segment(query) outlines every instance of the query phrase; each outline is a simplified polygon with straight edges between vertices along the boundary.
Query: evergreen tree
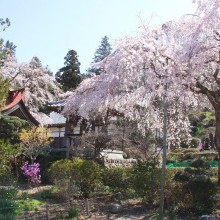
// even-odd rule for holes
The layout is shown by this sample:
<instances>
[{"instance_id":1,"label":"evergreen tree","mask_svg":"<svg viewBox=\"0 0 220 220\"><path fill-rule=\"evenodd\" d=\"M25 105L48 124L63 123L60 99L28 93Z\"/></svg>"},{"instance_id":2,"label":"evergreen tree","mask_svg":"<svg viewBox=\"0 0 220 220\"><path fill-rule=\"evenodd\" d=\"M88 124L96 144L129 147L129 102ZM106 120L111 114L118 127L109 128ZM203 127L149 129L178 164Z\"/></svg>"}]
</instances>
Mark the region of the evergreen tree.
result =
<instances>
[{"instance_id":1,"label":"evergreen tree","mask_svg":"<svg viewBox=\"0 0 220 220\"><path fill-rule=\"evenodd\" d=\"M45 67L43 67L41 60L36 56L34 56L31 60L29 64L30 66L31 67L36 69L37 68L44 68L46 73L50 76L53 76L53 72L50 70L48 65Z\"/></svg>"},{"instance_id":2,"label":"evergreen tree","mask_svg":"<svg viewBox=\"0 0 220 220\"><path fill-rule=\"evenodd\" d=\"M5 48L4 41L1 37L0 42L0 69L3 65L4 61L6 58L8 54L8 50L9 51L6 47Z\"/></svg>"},{"instance_id":3,"label":"evergreen tree","mask_svg":"<svg viewBox=\"0 0 220 220\"><path fill-rule=\"evenodd\" d=\"M70 89L75 89L81 81L80 70L80 63L78 60L78 56L76 51L74 50L70 50L65 57L64 67L63 67L56 73L55 77L57 81L58 82L62 85L62 89L65 91L72 90Z\"/></svg>"},{"instance_id":4,"label":"evergreen tree","mask_svg":"<svg viewBox=\"0 0 220 220\"><path fill-rule=\"evenodd\" d=\"M10 24L11 24L9 19L7 17L6 19L0 18L0 31L6 31L4 30L10 26Z\"/></svg>"},{"instance_id":5,"label":"evergreen tree","mask_svg":"<svg viewBox=\"0 0 220 220\"><path fill-rule=\"evenodd\" d=\"M42 66L41 60L36 56L34 56L31 60L29 64L30 64L31 67L36 68L41 68Z\"/></svg>"},{"instance_id":6,"label":"evergreen tree","mask_svg":"<svg viewBox=\"0 0 220 220\"><path fill-rule=\"evenodd\" d=\"M109 38L106 36L105 35L102 39L99 47L96 51L94 55L93 62L94 63L100 62L101 61L105 58L111 53L112 49L111 44L109 42ZM89 73L96 73L94 74L99 75L101 72L101 68L90 67L88 70Z\"/></svg>"},{"instance_id":7,"label":"evergreen tree","mask_svg":"<svg viewBox=\"0 0 220 220\"><path fill-rule=\"evenodd\" d=\"M4 44L3 46L4 41L1 37L0 39L0 66L2 66L2 59L5 58L6 54L7 54L5 48ZM10 22L8 18L5 19L1 18L0 19L0 32L3 31L10 26Z\"/></svg>"},{"instance_id":8,"label":"evergreen tree","mask_svg":"<svg viewBox=\"0 0 220 220\"><path fill-rule=\"evenodd\" d=\"M13 54L14 55L16 51L17 46L13 44L15 43L8 41L6 41L5 46L5 48L9 54Z\"/></svg>"},{"instance_id":9,"label":"evergreen tree","mask_svg":"<svg viewBox=\"0 0 220 220\"><path fill-rule=\"evenodd\" d=\"M21 119L15 116L0 115L0 140L4 140L5 141L9 140L11 144L15 144L20 142L20 133L21 129L29 127L27 121Z\"/></svg>"}]
</instances>

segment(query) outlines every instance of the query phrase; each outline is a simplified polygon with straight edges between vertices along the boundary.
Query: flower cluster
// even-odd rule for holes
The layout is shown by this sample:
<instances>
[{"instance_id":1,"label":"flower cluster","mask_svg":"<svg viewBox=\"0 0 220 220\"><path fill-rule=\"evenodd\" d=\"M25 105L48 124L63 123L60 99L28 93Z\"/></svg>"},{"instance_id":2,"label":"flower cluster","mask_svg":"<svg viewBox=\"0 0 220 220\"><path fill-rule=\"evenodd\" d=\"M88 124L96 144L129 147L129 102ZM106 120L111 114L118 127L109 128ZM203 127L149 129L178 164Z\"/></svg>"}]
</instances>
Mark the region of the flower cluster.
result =
<instances>
[{"instance_id":1,"label":"flower cluster","mask_svg":"<svg viewBox=\"0 0 220 220\"><path fill-rule=\"evenodd\" d=\"M41 176L39 175L40 169L40 164L38 163L28 164L28 162L25 162L21 168L21 169L23 172L23 173L27 178L29 182L34 183L41 183Z\"/></svg>"}]
</instances>

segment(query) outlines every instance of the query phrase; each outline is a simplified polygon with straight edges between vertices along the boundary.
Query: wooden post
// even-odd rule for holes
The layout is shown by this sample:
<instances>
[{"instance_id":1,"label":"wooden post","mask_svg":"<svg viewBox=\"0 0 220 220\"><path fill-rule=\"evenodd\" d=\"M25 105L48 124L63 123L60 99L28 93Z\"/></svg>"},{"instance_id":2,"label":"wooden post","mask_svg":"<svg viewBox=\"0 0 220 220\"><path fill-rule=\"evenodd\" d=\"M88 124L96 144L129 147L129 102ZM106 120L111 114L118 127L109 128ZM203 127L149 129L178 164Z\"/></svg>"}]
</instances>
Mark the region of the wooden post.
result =
<instances>
[{"instance_id":1,"label":"wooden post","mask_svg":"<svg viewBox=\"0 0 220 220\"><path fill-rule=\"evenodd\" d=\"M47 204L46 209L46 220L49 220L49 206Z\"/></svg>"},{"instance_id":2,"label":"wooden post","mask_svg":"<svg viewBox=\"0 0 220 220\"><path fill-rule=\"evenodd\" d=\"M70 155L69 156L70 152L70 146L69 145L67 133L69 132L69 120L67 117L66 122L65 128L64 141L66 149L66 158L68 159Z\"/></svg>"},{"instance_id":3,"label":"wooden post","mask_svg":"<svg viewBox=\"0 0 220 220\"><path fill-rule=\"evenodd\" d=\"M89 215L89 202L87 197L85 200L86 210L86 214Z\"/></svg>"},{"instance_id":4,"label":"wooden post","mask_svg":"<svg viewBox=\"0 0 220 220\"><path fill-rule=\"evenodd\" d=\"M159 212L160 219L163 219L164 207L165 189L165 184L166 166L166 158L167 140L167 117L168 117L167 113L168 109L167 94L167 84L166 82L164 88L163 105L163 110L164 114L163 121L163 149L162 166L161 183L160 201L160 205Z\"/></svg>"}]
</instances>

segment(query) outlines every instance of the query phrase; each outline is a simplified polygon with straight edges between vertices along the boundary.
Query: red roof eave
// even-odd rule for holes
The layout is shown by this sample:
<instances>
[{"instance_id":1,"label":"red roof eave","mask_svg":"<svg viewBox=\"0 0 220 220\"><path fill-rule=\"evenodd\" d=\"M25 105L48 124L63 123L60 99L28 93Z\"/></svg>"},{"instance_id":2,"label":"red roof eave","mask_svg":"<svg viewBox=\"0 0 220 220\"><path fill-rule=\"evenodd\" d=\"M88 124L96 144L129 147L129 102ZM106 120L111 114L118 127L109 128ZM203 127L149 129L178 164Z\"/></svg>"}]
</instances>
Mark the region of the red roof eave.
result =
<instances>
[{"instance_id":1,"label":"red roof eave","mask_svg":"<svg viewBox=\"0 0 220 220\"><path fill-rule=\"evenodd\" d=\"M7 110L15 106L16 105L22 100L24 101L24 95L23 97L24 91L24 89L19 89L21 90L10 91L9 94L6 104L6 106L4 106L2 110L5 111L3 110Z\"/></svg>"}]
</instances>

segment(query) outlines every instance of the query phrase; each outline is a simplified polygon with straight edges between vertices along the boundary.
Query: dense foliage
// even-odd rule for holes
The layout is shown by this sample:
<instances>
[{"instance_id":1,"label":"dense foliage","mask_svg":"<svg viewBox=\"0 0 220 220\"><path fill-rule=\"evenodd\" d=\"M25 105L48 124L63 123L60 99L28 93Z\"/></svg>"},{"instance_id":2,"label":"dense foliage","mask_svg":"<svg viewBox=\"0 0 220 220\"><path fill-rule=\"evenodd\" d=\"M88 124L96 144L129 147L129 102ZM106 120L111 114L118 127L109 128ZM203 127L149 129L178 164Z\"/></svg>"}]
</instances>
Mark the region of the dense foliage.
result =
<instances>
[{"instance_id":1,"label":"dense foliage","mask_svg":"<svg viewBox=\"0 0 220 220\"><path fill-rule=\"evenodd\" d=\"M28 125L27 121L21 119L15 116L12 116L0 115L0 139L9 140L11 144L15 144L20 142L20 135L21 129L27 128L28 126Z\"/></svg>"},{"instance_id":2,"label":"dense foliage","mask_svg":"<svg viewBox=\"0 0 220 220\"><path fill-rule=\"evenodd\" d=\"M10 180L13 179L12 172L12 163L16 162L16 157L20 156L22 152L22 148L18 144L16 145L12 145L9 140L0 140L0 178L0 182L4 184L8 182L9 184L10 182Z\"/></svg>"}]
</instances>

